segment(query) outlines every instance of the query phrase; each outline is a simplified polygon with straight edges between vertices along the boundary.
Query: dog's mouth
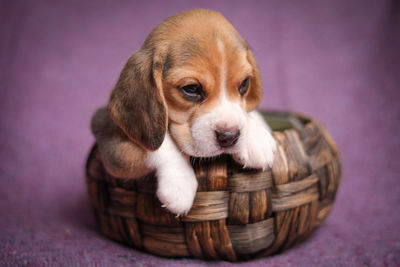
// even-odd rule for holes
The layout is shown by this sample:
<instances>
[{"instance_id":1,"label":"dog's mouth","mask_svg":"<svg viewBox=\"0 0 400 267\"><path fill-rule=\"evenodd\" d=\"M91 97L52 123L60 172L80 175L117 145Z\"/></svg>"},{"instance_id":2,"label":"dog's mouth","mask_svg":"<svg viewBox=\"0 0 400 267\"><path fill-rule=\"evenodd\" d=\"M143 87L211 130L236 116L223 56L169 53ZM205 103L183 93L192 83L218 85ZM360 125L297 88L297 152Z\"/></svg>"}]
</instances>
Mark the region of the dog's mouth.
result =
<instances>
[{"instance_id":1,"label":"dog's mouth","mask_svg":"<svg viewBox=\"0 0 400 267\"><path fill-rule=\"evenodd\" d=\"M206 158L210 158L218 156L222 154L233 154L238 152L239 148L239 142L240 138L241 137L237 136L231 139L221 141L216 138L208 142L200 141L198 142L194 141L190 146L182 151L189 155L193 157Z\"/></svg>"}]
</instances>

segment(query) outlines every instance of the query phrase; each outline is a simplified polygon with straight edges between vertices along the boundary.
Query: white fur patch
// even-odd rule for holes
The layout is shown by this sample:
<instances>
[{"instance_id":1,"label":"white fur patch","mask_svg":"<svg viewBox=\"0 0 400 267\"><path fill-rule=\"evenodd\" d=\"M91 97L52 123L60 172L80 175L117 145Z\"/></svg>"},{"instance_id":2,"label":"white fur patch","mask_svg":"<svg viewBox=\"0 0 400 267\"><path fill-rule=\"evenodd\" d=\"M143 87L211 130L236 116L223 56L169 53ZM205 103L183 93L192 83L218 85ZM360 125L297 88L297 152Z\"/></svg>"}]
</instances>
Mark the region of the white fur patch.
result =
<instances>
[{"instance_id":1,"label":"white fur patch","mask_svg":"<svg viewBox=\"0 0 400 267\"><path fill-rule=\"evenodd\" d=\"M190 145L184 149L185 153L198 157L210 157L225 153L231 154L236 152L237 147L233 146L225 149L221 148L217 142L215 131L218 129L238 128L241 132L246 126L246 115L239 105L228 101L221 101L220 104L213 109L208 113L198 118L193 121L191 129L192 141Z\"/></svg>"},{"instance_id":2,"label":"white fur patch","mask_svg":"<svg viewBox=\"0 0 400 267\"><path fill-rule=\"evenodd\" d=\"M224 45L222 41L218 39L217 42L217 46L221 56L221 60L220 77L220 86L221 98L226 98L226 80L227 72L226 63L226 59Z\"/></svg>"}]
</instances>

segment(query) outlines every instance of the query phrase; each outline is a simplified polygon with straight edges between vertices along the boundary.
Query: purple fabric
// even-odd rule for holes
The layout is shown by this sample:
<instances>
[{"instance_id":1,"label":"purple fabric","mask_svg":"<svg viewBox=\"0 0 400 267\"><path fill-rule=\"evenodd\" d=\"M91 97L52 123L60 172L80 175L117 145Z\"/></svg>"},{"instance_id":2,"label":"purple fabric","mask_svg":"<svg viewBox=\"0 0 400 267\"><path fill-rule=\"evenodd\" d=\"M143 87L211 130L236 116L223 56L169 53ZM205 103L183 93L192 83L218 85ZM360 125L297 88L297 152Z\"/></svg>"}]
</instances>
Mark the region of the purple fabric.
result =
<instances>
[{"instance_id":1,"label":"purple fabric","mask_svg":"<svg viewBox=\"0 0 400 267\"><path fill-rule=\"evenodd\" d=\"M196 7L203 7L221 11L232 23L251 46L260 67L264 86L263 108L294 110L312 115L326 126L341 151L344 175L335 206L327 220L306 242L279 255L249 262L243 266L400 266L400 138L400 43L399 4L395 1L207 1L193 1L14 1L0 1L0 266L124 266L136 264L140 266L162 265L167 266L206 265L203 261L188 259L165 259L124 247L99 235L87 199L84 178L84 163L89 149L94 140L89 130L90 117L95 108L105 104L122 67L129 55L136 51L152 28L169 15ZM217 265L228 266L228 262L216 262Z\"/></svg>"}]
</instances>

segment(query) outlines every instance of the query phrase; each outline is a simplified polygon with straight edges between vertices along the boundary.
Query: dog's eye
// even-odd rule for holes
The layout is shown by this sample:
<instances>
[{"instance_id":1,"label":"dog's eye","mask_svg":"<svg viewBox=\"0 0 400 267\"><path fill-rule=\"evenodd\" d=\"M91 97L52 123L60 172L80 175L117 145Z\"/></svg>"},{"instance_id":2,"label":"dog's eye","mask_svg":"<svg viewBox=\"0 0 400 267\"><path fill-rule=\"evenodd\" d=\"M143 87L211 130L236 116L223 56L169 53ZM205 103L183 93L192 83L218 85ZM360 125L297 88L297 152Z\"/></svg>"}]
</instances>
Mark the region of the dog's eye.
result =
<instances>
[{"instance_id":1,"label":"dog's eye","mask_svg":"<svg viewBox=\"0 0 400 267\"><path fill-rule=\"evenodd\" d=\"M249 86L249 78L246 78L241 84L239 87L239 91L240 95L244 95L247 91Z\"/></svg>"},{"instance_id":2,"label":"dog's eye","mask_svg":"<svg viewBox=\"0 0 400 267\"><path fill-rule=\"evenodd\" d=\"M196 102L200 102L204 100L205 95L201 85L199 84L191 84L181 87L180 89L185 99L186 99L189 101Z\"/></svg>"}]
</instances>

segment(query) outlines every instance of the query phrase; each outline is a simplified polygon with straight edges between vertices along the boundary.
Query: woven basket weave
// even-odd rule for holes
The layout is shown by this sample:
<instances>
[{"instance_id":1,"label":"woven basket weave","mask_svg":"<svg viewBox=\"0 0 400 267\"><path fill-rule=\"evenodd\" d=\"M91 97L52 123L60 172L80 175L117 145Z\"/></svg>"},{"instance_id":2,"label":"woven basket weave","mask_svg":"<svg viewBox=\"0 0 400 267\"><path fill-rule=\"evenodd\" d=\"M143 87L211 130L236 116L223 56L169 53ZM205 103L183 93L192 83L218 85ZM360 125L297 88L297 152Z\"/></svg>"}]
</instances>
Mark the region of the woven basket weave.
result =
<instances>
[{"instance_id":1,"label":"woven basket weave","mask_svg":"<svg viewBox=\"0 0 400 267\"><path fill-rule=\"evenodd\" d=\"M153 174L140 179L121 179L111 176L105 171L96 144L92 149L87 162L86 179L91 203L102 234L127 245L159 255L173 257L192 257L210 260L224 260L235 261L270 255L281 251L303 240L325 219L333 204L340 180L341 172L338 152L332 140L323 127L312 119L304 116L282 112L263 112L264 116L274 131L273 135L278 145L278 151L272 168L262 172L242 168L227 155L212 160L192 159L199 186L192 209L186 217L178 218L163 208L155 195L156 179Z\"/></svg>"}]
</instances>

